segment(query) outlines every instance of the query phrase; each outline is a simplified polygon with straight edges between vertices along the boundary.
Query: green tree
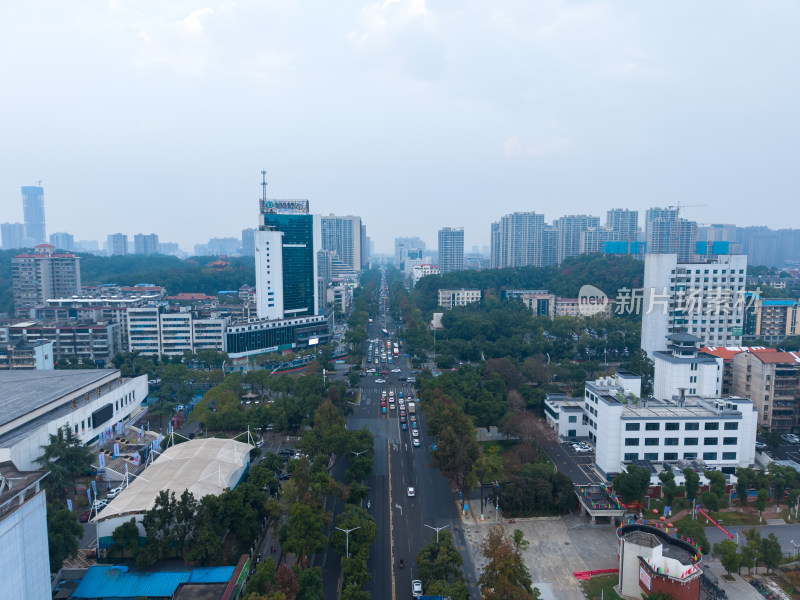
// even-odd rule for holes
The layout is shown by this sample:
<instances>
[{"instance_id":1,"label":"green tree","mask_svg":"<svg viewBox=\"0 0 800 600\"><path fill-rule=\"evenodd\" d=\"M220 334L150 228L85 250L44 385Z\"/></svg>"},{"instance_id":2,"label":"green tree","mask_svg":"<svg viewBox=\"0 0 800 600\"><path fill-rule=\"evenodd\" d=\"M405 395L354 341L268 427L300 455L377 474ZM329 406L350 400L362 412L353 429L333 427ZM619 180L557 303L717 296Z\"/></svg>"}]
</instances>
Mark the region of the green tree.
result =
<instances>
[{"instance_id":1,"label":"green tree","mask_svg":"<svg viewBox=\"0 0 800 600\"><path fill-rule=\"evenodd\" d=\"M290 515L285 526L281 529L280 536L281 544L286 551L297 554L297 565L304 565L309 555L323 551L327 544L327 539L324 533L324 528L327 524L327 516L309 506L304 505L297 502L290 508Z\"/></svg>"},{"instance_id":2,"label":"green tree","mask_svg":"<svg viewBox=\"0 0 800 600\"><path fill-rule=\"evenodd\" d=\"M463 560L460 554L453 544L452 535L448 530L442 530L438 535L438 541L434 539L422 549L415 559L418 569L417 574L422 581L425 590L428 595L440 595L451 598L451 600L467 600L469 595L462 569Z\"/></svg>"},{"instance_id":3,"label":"green tree","mask_svg":"<svg viewBox=\"0 0 800 600\"><path fill-rule=\"evenodd\" d=\"M525 539L523 530L518 529L514 529L512 538L514 545L518 552L523 552L528 549L530 545L529 541Z\"/></svg>"},{"instance_id":4,"label":"green tree","mask_svg":"<svg viewBox=\"0 0 800 600\"><path fill-rule=\"evenodd\" d=\"M757 494L755 506L761 516L766 508L768 495L768 491L765 489L759 489Z\"/></svg>"},{"instance_id":5,"label":"green tree","mask_svg":"<svg viewBox=\"0 0 800 600\"><path fill-rule=\"evenodd\" d=\"M114 529L112 533L112 538L113 542L112 549L112 553L121 552L122 561L125 559L125 552L126 548L133 548L134 555L139 548L139 533L135 518L131 518L130 520L123 523Z\"/></svg>"},{"instance_id":6,"label":"green tree","mask_svg":"<svg viewBox=\"0 0 800 600\"><path fill-rule=\"evenodd\" d=\"M723 568L729 573L738 572L741 565L741 556L738 551L738 547L736 543L728 539L726 539L714 545L712 555L721 561Z\"/></svg>"},{"instance_id":7,"label":"green tree","mask_svg":"<svg viewBox=\"0 0 800 600\"><path fill-rule=\"evenodd\" d=\"M659 475L659 479L662 484L661 489L666 502L668 505L672 505L674 499L678 492L678 488L675 479L675 474L671 471L662 471Z\"/></svg>"},{"instance_id":8,"label":"green tree","mask_svg":"<svg viewBox=\"0 0 800 600\"><path fill-rule=\"evenodd\" d=\"M690 500L695 500L699 491L700 485L700 478L698 474L690 468L688 466L683 472L685 479L685 484L684 484L687 497Z\"/></svg>"},{"instance_id":9,"label":"green tree","mask_svg":"<svg viewBox=\"0 0 800 600\"><path fill-rule=\"evenodd\" d=\"M344 532L337 529L331 532L330 543L341 557L346 555L349 536L349 551L351 556L357 554L362 547L367 547L374 542L377 535L377 527L373 518L365 509L352 504L346 504L337 519L336 526L341 529L352 530L348 536Z\"/></svg>"},{"instance_id":10,"label":"green tree","mask_svg":"<svg viewBox=\"0 0 800 600\"><path fill-rule=\"evenodd\" d=\"M737 498L743 507L747 502L747 491L754 485L756 478L755 472L749 468L737 468L735 474L737 478L736 489Z\"/></svg>"},{"instance_id":11,"label":"green tree","mask_svg":"<svg viewBox=\"0 0 800 600\"><path fill-rule=\"evenodd\" d=\"M321 567L313 567L302 570L295 566L299 588L297 600L324 600L325 598L323 591L322 578L322 571Z\"/></svg>"},{"instance_id":12,"label":"green tree","mask_svg":"<svg viewBox=\"0 0 800 600\"><path fill-rule=\"evenodd\" d=\"M253 594L266 595L271 588L276 576L277 570L277 566L275 560L271 557L258 564L255 572L247 582L246 589L246 594Z\"/></svg>"},{"instance_id":13,"label":"green tree","mask_svg":"<svg viewBox=\"0 0 800 600\"><path fill-rule=\"evenodd\" d=\"M716 512L719 510L719 498L715 492L711 491L708 491L702 494L702 503L709 511Z\"/></svg>"},{"instance_id":14,"label":"green tree","mask_svg":"<svg viewBox=\"0 0 800 600\"><path fill-rule=\"evenodd\" d=\"M78 522L75 514L60 503L48 503L47 512L47 526L50 568L53 573L58 572L67 558L73 558L77 555L79 538L84 531Z\"/></svg>"},{"instance_id":15,"label":"green tree","mask_svg":"<svg viewBox=\"0 0 800 600\"><path fill-rule=\"evenodd\" d=\"M775 534L770 533L767 538L761 538L760 555L769 572L770 569L775 569L779 567L782 559L782 550L779 542Z\"/></svg>"},{"instance_id":16,"label":"green tree","mask_svg":"<svg viewBox=\"0 0 800 600\"><path fill-rule=\"evenodd\" d=\"M620 473L614 480L614 491L622 498L623 502L628 503L635 501L643 502L645 496L650 485L650 470L630 464L627 468L627 472Z\"/></svg>"},{"instance_id":17,"label":"green tree","mask_svg":"<svg viewBox=\"0 0 800 600\"><path fill-rule=\"evenodd\" d=\"M651 396L653 392L654 362L648 357L645 351L638 348L629 361L622 364L625 368L636 374L641 375L642 379L642 384L641 391L643 397Z\"/></svg>"},{"instance_id":18,"label":"green tree","mask_svg":"<svg viewBox=\"0 0 800 600\"><path fill-rule=\"evenodd\" d=\"M468 479L470 488L479 487L481 494L481 513L483 513L484 499L484 490L483 483L489 483L503 479L503 459L496 446L492 446L487 451L481 448L479 457L474 463Z\"/></svg>"},{"instance_id":19,"label":"green tree","mask_svg":"<svg viewBox=\"0 0 800 600\"><path fill-rule=\"evenodd\" d=\"M34 461L50 472L50 474L42 483L51 499L66 499L68 492L76 493L75 486L77 477L82 476L88 473L92 462L92 456L90 451L67 424L57 430L56 434L49 434L49 443L41 447L43 454Z\"/></svg>"},{"instance_id":20,"label":"green tree","mask_svg":"<svg viewBox=\"0 0 800 600\"><path fill-rule=\"evenodd\" d=\"M700 520L690 520L681 526L680 533L693 541L700 546L703 554L707 554L711 552L712 549L705 532L705 522Z\"/></svg>"}]
</instances>

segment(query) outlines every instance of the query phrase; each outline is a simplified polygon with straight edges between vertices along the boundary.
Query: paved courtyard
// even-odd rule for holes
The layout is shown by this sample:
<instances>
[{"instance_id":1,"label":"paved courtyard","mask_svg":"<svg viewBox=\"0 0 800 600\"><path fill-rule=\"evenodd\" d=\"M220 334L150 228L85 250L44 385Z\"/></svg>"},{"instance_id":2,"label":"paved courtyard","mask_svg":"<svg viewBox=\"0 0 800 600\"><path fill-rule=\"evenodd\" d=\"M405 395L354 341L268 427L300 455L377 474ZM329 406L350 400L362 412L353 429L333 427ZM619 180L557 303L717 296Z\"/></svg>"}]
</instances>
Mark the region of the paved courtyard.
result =
<instances>
[{"instance_id":1,"label":"paved courtyard","mask_svg":"<svg viewBox=\"0 0 800 600\"><path fill-rule=\"evenodd\" d=\"M511 534L516 529L521 529L530 545L525 554L525 560L535 585L541 583L540 589L543 593L543 598L562 600L585 600L578 581L574 577L574 571L616 568L618 564L615 528L610 525L590 526L586 520L573 516L519 520L515 523L500 524ZM491 524L464 523L468 540L471 544L477 570L481 572L486 560L480 553L480 544Z\"/></svg>"}]
</instances>

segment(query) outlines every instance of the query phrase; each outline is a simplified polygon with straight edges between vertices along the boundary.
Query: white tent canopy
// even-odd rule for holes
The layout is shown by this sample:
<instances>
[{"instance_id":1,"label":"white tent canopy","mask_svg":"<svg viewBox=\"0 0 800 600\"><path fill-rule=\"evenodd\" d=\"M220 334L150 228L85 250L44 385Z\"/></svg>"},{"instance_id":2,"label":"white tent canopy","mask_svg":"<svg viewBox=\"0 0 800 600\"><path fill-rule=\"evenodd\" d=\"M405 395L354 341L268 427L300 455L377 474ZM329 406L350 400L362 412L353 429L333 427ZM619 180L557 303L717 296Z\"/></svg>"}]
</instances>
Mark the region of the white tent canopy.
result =
<instances>
[{"instance_id":1,"label":"white tent canopy","mask_svg":"<svg viewBox=\"0 0 800 600\"><path fill-rule=\"evenodd\" d=\"M185 490L189 490L197 500L208 494L220 494L226 488L238 482L244 468L249 462L249 452L255 447L249 444L228 439L209 438L193 440L170 447L149 467L103 509L94 520L101 521L121 516L138 514L153 509L157 495L163 490L169 490L179 497Z\"/></svg>"}]
</instances>

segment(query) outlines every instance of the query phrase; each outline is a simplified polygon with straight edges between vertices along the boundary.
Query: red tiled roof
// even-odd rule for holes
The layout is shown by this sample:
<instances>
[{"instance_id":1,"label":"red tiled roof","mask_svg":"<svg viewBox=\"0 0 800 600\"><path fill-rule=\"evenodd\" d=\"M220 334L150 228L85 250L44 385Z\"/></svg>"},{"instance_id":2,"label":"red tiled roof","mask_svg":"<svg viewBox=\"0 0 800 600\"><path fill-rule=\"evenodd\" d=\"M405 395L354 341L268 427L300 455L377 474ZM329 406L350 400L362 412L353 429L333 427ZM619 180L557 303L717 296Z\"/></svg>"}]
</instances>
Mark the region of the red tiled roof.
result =
<instances>
[{"instance_id":1,"label":"red tiled roof","mask_svg":"<svg viewBox=\"0 0 800 600\"><path fill-rule=\"evenodd\" d=\"M732 346L728 347L703 347L698 351L722 358L727 361L732 360L735 355L742 352L761 353L773 353L778 352L774 349L761 346L745 347Z\"/></svg>"},{"instance_id":2,"label":"red tiled roof","mask_svg":"<svg viewBox=\"0 0 800 600\"><path fill-rule=\"evenodd\" d=\"M800 363L800 354L793 352L776 352L772 353L762 353L756 354L757 358L764 364L777 364Z\"/></svg>"}]
</instances>

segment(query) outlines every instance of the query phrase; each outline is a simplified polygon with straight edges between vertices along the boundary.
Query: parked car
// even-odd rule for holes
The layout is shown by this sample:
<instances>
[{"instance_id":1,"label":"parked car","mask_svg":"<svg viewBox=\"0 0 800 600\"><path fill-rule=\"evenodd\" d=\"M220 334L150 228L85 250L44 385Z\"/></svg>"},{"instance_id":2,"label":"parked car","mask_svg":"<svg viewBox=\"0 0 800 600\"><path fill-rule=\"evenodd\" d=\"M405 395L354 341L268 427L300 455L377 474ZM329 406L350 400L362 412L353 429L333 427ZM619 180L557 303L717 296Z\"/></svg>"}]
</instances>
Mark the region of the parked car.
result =
<instances>
[{"instance_id":1,"label":"parked car","mask_svg":"<svg viewBox=\"0 0 800 600\"><path fill-rule=\"evenodd\" d=\"M412 595L415 599L423 596L423 589L421 580L412 580Z\"/></svg>"}]
</instances>

